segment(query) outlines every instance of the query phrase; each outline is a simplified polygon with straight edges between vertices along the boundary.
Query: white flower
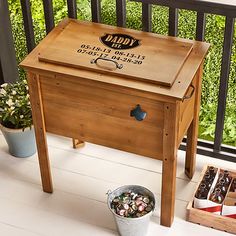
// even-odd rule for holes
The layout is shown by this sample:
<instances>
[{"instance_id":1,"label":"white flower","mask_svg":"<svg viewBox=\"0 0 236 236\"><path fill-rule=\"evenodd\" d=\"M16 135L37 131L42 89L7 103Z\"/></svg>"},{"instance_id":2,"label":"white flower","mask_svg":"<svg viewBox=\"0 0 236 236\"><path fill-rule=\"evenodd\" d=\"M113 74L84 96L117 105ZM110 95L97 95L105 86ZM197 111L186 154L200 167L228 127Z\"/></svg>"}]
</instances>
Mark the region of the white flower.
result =
<instances>
[{"instance_id":1,"label":"white flower","mask_svg":"<svg viewBox=\"0 0 236 236\"><path fill-rule=\"evenodd\" d=\"M7 105L11 107L11 106L15 104L13 103L12 99L9 99L6 103Z\"/></svg>"},{"instance_id":2,"label":"white flower","mask_svg":"<svg viewBox=\"0 0 236 236\"><path fill-rule=\"evenodd\" d=\"M5 83L0 86L3 88L7 87L7 85L9 84Z\"/></svg>"},{"instance_id":3,"label":"white flower","mask_svg":"<svg viewBox=\"0 0 236 236\"><path fill-rule=\"evenodd\" d=\"M6 93L5 89L1 88L3 89L0 89L0 94L5 95Z\"/></svg>"},{"instance_id":4,"label":"white flower","mask_svg":"<svg viewBox=\"0 0 236 236\"><path fill-rule=\"evenodd\" d=\"M14 110L15 107L13 106L12 106L9 108L11 111Z\"/></svg>"},{"instance_id":5,"label":"white flower","mask_svg":"<svg viewBox=\"0 0 236 236\"><path fill-rule=\"evenodd\" d=\"M25 115L20 115L21 120L24 116Z\"/></svg>"},{"instance_id":6,"label":"white flower","mask_svg":"<svg viewBox=\"0 0 236 236\"><path fill-rule=\"evenodd\" d=\"M29 90L29 88L26 84L26 90Z\"/></svg>"},{"instance_id":7,"label":"white flower","mask_svg":"<svg viewBox=\"0 0 236 236\"><path fill-rule=\"evenodd\" d=\"M16 95L16 91L14 89L12 92L12 95Z\"/></svg>"},{"instance_id":8,"label":"white flower","mask_svg":"<svg viewBox=\"0 0 236 236\"><path fill-rule=\"evenodd\" d=\"M30 95L28 94L26 94L26 98L28 99Z\"/></svg>"}]
</instances>

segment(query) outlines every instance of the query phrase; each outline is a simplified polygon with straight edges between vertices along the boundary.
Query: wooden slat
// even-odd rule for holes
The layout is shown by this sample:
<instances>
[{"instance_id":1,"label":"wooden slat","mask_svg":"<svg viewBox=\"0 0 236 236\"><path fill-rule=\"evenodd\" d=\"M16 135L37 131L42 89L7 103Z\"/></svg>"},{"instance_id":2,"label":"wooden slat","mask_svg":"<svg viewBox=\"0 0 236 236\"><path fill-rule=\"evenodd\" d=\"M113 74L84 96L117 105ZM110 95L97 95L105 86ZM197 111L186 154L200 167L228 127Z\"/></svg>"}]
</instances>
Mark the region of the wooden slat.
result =
<instances>
[{"instance_id":1,"label":"wooden slat","mask_svg":"<svg viewBox=\"0 0 236 236\"><path fill-rule=\"evenodd\" d=\"M133 126L139 125L142 126L149 126L155 128L157 127L162 128L163 126L163 104L158 101L150 100L144 97L137 97L122 93L106 89L99 88L94 85L83 85L78 81L69 79L65 77L61 76L56 76L53 79L49 77L44 76L40 76L42 90L43 90L43 98L49 100L54 103L59 103L58 101L59 99L64 106L71 106L76 109L77 108L82 110L89 111L96 113L99 113L124 120L124 122L129 122ZM135 108L138 103L144 111L147 112L147 115L143 121L139 122L135 120L135 118L130 116L130 111Z\"/></svg>"},{"instance_id":2,"label":"wooden slat","mask_svg":"<svg viewBox=\"0 0 236 236\"><path fill-rule=\"evenodd\" d=\"M152 30L152 5L148 4L142 3L142 30L147 32L151 32Z\"/></svg>"},{"instance_id":3,"label":"wooden slat","mask_svg":"<svg viewBox=\"0 0 236 236\"><path fill-rule=\"evenodd\" d=\"M63 86L67 83L62 83L63 93L60 87L60 79L56 87L52 80L42 79L41 76L42 86L42 95L44 107L44 114L47 131L57 134L78 139L83 141L87 141L139 154L148 156L162 160L162 127L163 121L154 126L155 118L158 117L160 121L164 115L161 115L162 110L152 110L154 107L162 109L162 105L147 103L142 104L142 97L139 101L135 98L116 93L113 93L108 91L96 90L96 88L90 88L82 87L80 91L76 89L74 91ZM130 110L134 108L138 102L147 113L147 121L137 121L134 117L130 117ZM71 121L67 122L67 116L71 117Z\"/></svg>"},{"instance_id":4,"label":"wooden slat","mask_svg":"<svg viewBox=\"0 0 236 236\"><path fill-rule=\"evenodd\" d=\"M93 23L84 23L79 21L75 23L71 22L57 38L53 44L48 45L46 49L40 52L38 57L40 61L47 62L64 66L76 68L120 76L132 79L171 87L182 68L192 51L193 43L189 42L184 43L172 38L165 40L150 33L144 34L138 31L132 32L130 38L126 38L127 30L119 28L119 29L113 27L109 30L104 25ZM116 47L106 47L105 44L110 40L112 45L117 43L120 38L123 41L127 39L130 45L137 44L136 48L129 48L124 51ZM122 34L122 36L113 36L114 31L117 34ZM123 66L118 69L116 63ZM105 37L103 40L104 44L101 43L101 37ZM156 45L155 48L149 46ZM171 53L175 50L175 54ZM95 64L95 59L97 60Z\"/></svg>"},{"instance_id":5,"label":"wooden slat","mask_svg":"<svg viewBox=\"0 0 236 236\"><path fill-rule=\"evenodd\" d=\"M41 95L41 91L40 87L39 76L28 72L27 77L29 87L30 97L30 99L32 108L33 124L34 122L36 140L39 159L39 163L40 167L43 189L45 192L52 193L53 191L51 176L50 163L49 165L48 150L46 136L46 131L44 117L43 109L43 105Z\"/></svg>"},{"instance_id":6,"label":"wooden slat","mask_svg":"<svg viewBox=\"0 0 236 236\"><path fill-rule=\"evenodd\" d=\"M236 230L235 219L230 218L226 217L222 217L221 215L218 215L208 212L193 208L192 206L193 202L192 201L188 204L187 209L187 217L188 221L199 224L205 226L212 227L210 228L222 230L226 232L235 234L236 232Z\"/></svg>"},{"instance_id":7,"label":"wooden slat","mask_svg":"<svg viewBox=\"0 0 236 236\"><path fill-rule=\"evenodd\" d=\"M162 147L161 143L162 137L162 130L155 128L138 126L134 127L129 126L129 122L124 123L124 121L117 118L107 116L100 114L95 114L84 111L78 112L76 114L76 109L52 103L44 106L45 110L45 120L48 132L60 135L94 143L117 149L151 157L157 159L162 159ZM70 122L66 122L69 115L73 117ZM65 111L58 114L58 109Z\"/></svg>"},{"instance_id":8,"label":"wooden slat","mask_svg":"<svg viewBox=\"0 0 236 236\"><path fill-rule=\"evenodd\" d=\"M192 50L191 45L186 45L184 49L180 44L175 44L171 41L168 45L165 41L166 47L161 47L161 41L156 40L155 42L159 45L159 55L149 48L148 44L155 41L149 40L148 40L142 50L133 51L138 55L146 50L146 61L142 65L135 63L124 62L124 63L118 65L122 65L122 69L118 69L115 64L116 60L110 59L106 61L102 59L93 64L91 61L94 57L87 53L78 55L75 47L75 50L71 49L66 50L58 44L51 45L44 51L40 52L39 59L42 62L78 69L87 70L99 73L122 77L127 79L158 85L165 86L169 88L173 85L180 71ZM170 54L170 50L175 50L176 54ZM126 58L128 57L123 56L122 60ZM65 39L60 39L62 43ZM71 41L71 46L73 46L73 42ZM154 63L158 60L158 64ZM170 67L170 62L173 65ZM119 56L113 56L118 58Z\"/></svg>"}]
</instances>

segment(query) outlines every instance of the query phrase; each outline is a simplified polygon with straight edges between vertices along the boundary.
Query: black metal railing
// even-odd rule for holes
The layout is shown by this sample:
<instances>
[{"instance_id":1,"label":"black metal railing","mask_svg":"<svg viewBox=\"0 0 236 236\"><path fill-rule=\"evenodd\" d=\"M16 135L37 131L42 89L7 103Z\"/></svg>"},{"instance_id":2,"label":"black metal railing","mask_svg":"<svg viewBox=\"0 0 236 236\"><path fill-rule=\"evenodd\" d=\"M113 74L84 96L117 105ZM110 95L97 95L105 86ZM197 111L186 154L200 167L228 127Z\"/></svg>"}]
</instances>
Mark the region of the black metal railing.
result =
<instances>
[{"instance_id":1,"label":"black metal railing","mask_svg":"<svg viewBox=\"0 0 236 236\"><path fill-rule=\"evenodd\" d=\"M207 1L197 0L139 0L132 0L134 1L142 3L142 30L150 32L152 28L152 5L165 6L169 8L169 30L168 32L170 36L177 36L178 32L178 9L185 9L195 11L197 12L196 29L196 40L203 41L205 36L206 14L208 13L226 16L221 68L219 94L218 97L218 106L216 120L215 138L213 143L203 140L198 140L198 153L205 155L236 162L236 148L234 147L222 145L222 142L228 85L228 83L232 50L234 29L236 13L236 5L235 1L230 2L222 0ZM17 73L15 55L13 48L13 44L8 10L7 4L7 0L0 0L0 28L0 84L4 81L11 82L9 75ZM35 40L30 5L30 0L21 0L22 11L28 52L30 52L35 46ZM54 20L52 0L43 0L44 12L45 16L46 32L49 33L54 26ZM126 27L126 0L116 0L116 8L117 26ZM100 0L91 0L91 7L92 21L97 22L101 22L101 4ZM68 16L71 18L77 18L77 4L76 0L67 0L68 12ZM2 55L1 51L8 50L8 58L6 58ZM184 139L180 149L185 149L186 144L186 140ZM10 78L18 78L14 76ZM14 62L11 64L8 62Z\"/></svg>"},{"instance_id":2,"label":"black metal railing","mask_svg":"<svg viewBox=\"0 0 236 236\"><path fill-rule=\"evenodd\" d=\"M1 63L0 70L0 82L12 82L18 78L18 72L17 65L13 40L11 29L10 16L9 18L8 4L6 0L0 0L0 65Z\"/></svg>"}]
</instances>

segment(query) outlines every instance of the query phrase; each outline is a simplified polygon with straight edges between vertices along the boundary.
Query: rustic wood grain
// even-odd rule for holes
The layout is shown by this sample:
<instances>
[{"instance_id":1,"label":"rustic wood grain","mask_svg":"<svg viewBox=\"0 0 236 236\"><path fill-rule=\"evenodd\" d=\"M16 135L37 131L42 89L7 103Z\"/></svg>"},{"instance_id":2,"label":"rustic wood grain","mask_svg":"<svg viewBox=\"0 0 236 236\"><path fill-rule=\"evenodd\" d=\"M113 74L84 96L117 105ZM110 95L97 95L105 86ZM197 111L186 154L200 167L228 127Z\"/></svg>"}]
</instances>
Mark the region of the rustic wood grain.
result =
<instances>
[{"instance_id":1,"label":"rustic wood grain","mask_svg":"<svg viewBox=\"0 0 236 236\"><path fill-rule=\"evenodd\" d=\"M188 204L187 209L187 220L201 225L210 227L216 229L224 231L235 234L236 232L236 228L235 219L230 218L221 216L197 209L193 208L192 206L193 202L192 201Z\"/></svg>"},{"instance_id":2,"label":"rustic wood grain","mask_svg":"<svg viewBox=\"0 0 236 236\"><path fill-rule=\"evenodd\" d=\"M72 140L73 148L76 149L80 148L85 146L85 142L81 141L78 139L73 138Z\"/></svg>"},{"instance_id":3,"label":"rustic wood grain","mask_svg":"<svg viewBox=\"0 0 236 236\"><path fill-rule=\"evenodd\" d=\"M189 171L188 176L193 175L195 162L194 157L196 149L196 132L200 93L199 86L191 99L183 101L184 96L190 92L190 84L196 80L196 84L200 83L201 74L197 72L200 66L209 47L206 43L163 36L110 26L84 22L79 23L75 20L67 19L60 23L26 58L20 65L27 69L32 105L33 115L35 121L39 160L44 191L52 193L52 186L45 131L72 138L74 143L73 147L78 147L77 142L90 142L158 159L163 161L162 195L161 206L161 225L171 226L174 215L174 206L176 174L176 156L179 143L188 128L188 149L186 157L186 167ZM153 49L155 53L162 53L168 49L170 54L170 48L166 48L170 41L179 45L194 45L180 72L170 68L170 73L175 73L171 88L150 83L128 79L122 76L112 75L42 62L38 60L39 53L47 50L57 37L60 37L67 26L76 24L85 25L92 28L94 33L102 29L108 32L115 31L133 35L146 39L150 44L149 52ZM142 122L130 116L130 111L138 105L148 114ZM148 41L149 37L154 38L166 49L162 52ZM152 65L145 73L148 76L153 73L156 65ZM71 46L75 47L76 43L72 40ZM178 60L180 64L182 59L177 55ZM84 36L80 31L80 36L85 40ZM197 73L197 79L193 80ZM163 70L159 75L163 74Z\"/></svg>"},{"instance_id":4,"label":"rustic wood grain","mask_svg":"<svg viewBox=\"0 0 236 236\"><path fill-rule=\"evenodd\" d=\"M117 118L99 113L83 110L79 110L75 107L55 103L45 100L44 102L45 122L47 131L56 134L69 137L76 137L80 140L102 145L147 156L158 159L162 159L162 129L158 128L154 128L151 126L146 126L142 125L142 122L134 120L130 121L126 121L123 119Z\"/></svg>"},{"instance_id":5,"label":"rustic wood grain","mask_svg":"<svg viewBox=\"0 0 236 236\"><path fill-rule=\"evenodd\" d=\"M48 46L46 49L40 51L38 56L40 61L56 64L68 67L80 68L108 74L121 76L124 78L130 78L134 80L139 80L171 87L179 72L191 51L193 47L193 42L183 42L179 41L175 38L163 39L155 35L155 34L137 31L132 33L127 32L123 29L113 28L109 29L101 24L99 25L92 23L88 24L80 21L73 22L73 21L68 24L60 35L58 35L53 44ZM101 42L100 37L106 34L112 35L114 33L122 34L122 40L125 34L132 36L136 40L140 40L140 45L134 48L122 50L107 47ZM91 60L95 59L107 53L107 58L112 59L111 61L99 60L96 64L92 64ZM120 69L116 68L115 63L112 60L124 66ZM92 49L93 47L101 49L98 51ZM81 53L76 52L80 49ZM117 52L121 53L121 55L115 53ZM134 62L128 62L129 59ZM142 60L139 58L146 57ZM150 71L147 75L146 71ZM111 35L106 38L112 37ZM143 64L138 64L139 62Z\"/></svg>"},{"instance_id":6,"label":"rustic wood grain","mask_svg":"<svg viewBox=\"0 0 236 236\"><path fill-rule=\"evenodd\" d=\"M202 79L203 67L203 63L199 68L198 72L197 81L195 91L195 97L194 112L193 119L188 129L187 134L187 147L186 151L185 170L185 174L190 178L192 178L195 170L196 160L196 153L197 145L198 133L199 113L200 107L201 89Z\"/></svg>"},{"instance_id":7,"label":"rustic wood grain","mask_svg":"<svg viewBox=\"0 0 236 236\"><path fill-rule=\"evenodd\" d=\"M35 74L29 73L27 75L30 97L30 101L31 103L33 120L35 131L36 141L37 143L38 157L40 168L43 189L45 192L52 193L53 191L51 175L50 166L48 155L47 141L46 136L45 122L44 120L43 105L42 101L40 85L39 76Z\"/></svg>"},{"instance_id":8,"label":"rustic wood grain","mask_svg":"<svg viewBox=\"0 0 236 236\"><path fill-rule=\"evenodd\" d=\"M158 97L163 99L176 98L181 100L185 94L191 82L188 78L193 78L197 71L209 48L209 44L200 42L177 38L179 42L193 42L193 49L179 74L176 79L171 88L168 88L164 86L160 86L147 83L140 81L136 81L123 78L119 76L113 76L106 74L97 73L90 71L72 68L65 67L48 63L45 63L38 61L38 53L44 49L62 32L66 25L73 21L77 21L72 19L64 20L56 27L47 36L20 64L24 68L30 69L38 73L45 73L50 74L49 71L53 74L57 73L66 75L67 77L73 76L79 78L86 78L94 81L103 82L99 84L106 84L106 86L112 86L116 88L116 90L122 90L129 94L133 94L139 96L142 94L150 98L154 98L154 99ZM102 25L109 30L114 29L120 29L119 27L107 26ZM157 36L163 39L168 39L173 37L152 34ZM123 29L125 33L137 32L137 31L129 29ZM89 22L83 22L86 24L92 24Z\"/></svg>"},{"instance_id":9,"label":"rustic wood grain","mask_svg":"<svg viewBox=\"0 0 236 236\"><path fill-rule=\"evenodd\" d=\"M187 210L186 219L191 222L199 224L205 226L220 230L230 233L236 234L236 224L235 219L219 215L205 211L195 208L193 208L193 200L192 200L188 203L187 208ZM202 179L207 169L207 164L203 169L200 175L198 184L197 184L195 189L193 193L193 198ZM233 178L236 176L235 170L226 169L229 170ZM222 167L217 166L213 166L220 169Z\"/></svg>"},{"instance_id":10,"label":"rustic wood grain","mask_svg":"<svg viewBox=\"0 0 236 236\"><path fill-rule=\"evenodd\" d=\"M186 134L189 127L193 119L194 115L195 101L195 96L196 92L194 89L194 93L193 93L191 98L185 99L180 102L180 115L179 122L178 141L178 147L182 141L183 138ZM197 77L196 75L192 81L191 85L195 87L194 88L196 88L197 81ZM193 88L191 86L190 86L186 93L186 96L189 96L192 91Z\"/></svg>"},{"instance_id":11,"label":"rustic wood grain","mask_svg":"<svg viewBox=\"0 0 236 236\"><path fill-rule=\"evenodd\" d=\"M113 117L119 118L124 120L124 122L128 122L127 121L136 125L137 123L140 125L157 127L162 128L163 126L163 103L155 100L146 99L145 97L140 97L134 96L124 93L117 92L114 88L113 90L101 88L92 83L84 85L77 80L70 81L67 77L59 76L55 76L54 78L50 78L42 76L40 78L43 96L44 99L51 103L60 103L61 105L73 107L76 109L90 111L94 113L99 113ZM147 112L147 114L144 120L140 122L136 121L133 117L130 116L130 111L135 108L138 103L143 110Z\"/></svg>"},{"instance_id":12,"label":"rustic wood grain","mask_svg":"<svg viewBox=\"0 0 236 236\"><path fill-rule=\"evenodd\" d=\"M173 221L174 215L175 202L176 180L176 174L177 152L177 139L178 127L179 107L179 103L174 104L170 104L166 103L164 106L164 116L163 151L163 170L162 179L161 214L161 223L162 225L170 227Z\"/></svg>"}]
</instances>

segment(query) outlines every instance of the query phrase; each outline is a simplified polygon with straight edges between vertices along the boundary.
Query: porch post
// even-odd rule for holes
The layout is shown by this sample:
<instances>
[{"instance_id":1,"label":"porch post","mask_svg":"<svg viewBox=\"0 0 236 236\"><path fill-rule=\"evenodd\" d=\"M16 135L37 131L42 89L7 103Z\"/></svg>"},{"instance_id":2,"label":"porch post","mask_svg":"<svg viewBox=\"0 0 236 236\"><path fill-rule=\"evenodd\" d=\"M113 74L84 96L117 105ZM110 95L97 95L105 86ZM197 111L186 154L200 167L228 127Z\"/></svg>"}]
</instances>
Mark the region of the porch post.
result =
<instances>
[{"instance_id":1,"label":"porch post","mask_svg":"<svg viewBox=\"0 0 236 236\"><path fill-rule=\"evenodd\" d=\"M0 0L0 65L0 84L6 82L14 82L17 78L18 80L18 71L17 66L16 57L13 40L11 24L9 15L8 2L7 0Z\"/></svg>"}]
</instances>

